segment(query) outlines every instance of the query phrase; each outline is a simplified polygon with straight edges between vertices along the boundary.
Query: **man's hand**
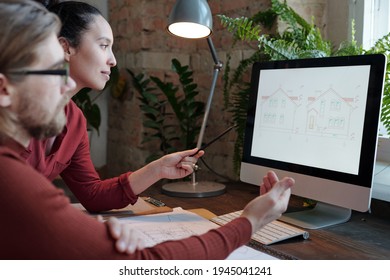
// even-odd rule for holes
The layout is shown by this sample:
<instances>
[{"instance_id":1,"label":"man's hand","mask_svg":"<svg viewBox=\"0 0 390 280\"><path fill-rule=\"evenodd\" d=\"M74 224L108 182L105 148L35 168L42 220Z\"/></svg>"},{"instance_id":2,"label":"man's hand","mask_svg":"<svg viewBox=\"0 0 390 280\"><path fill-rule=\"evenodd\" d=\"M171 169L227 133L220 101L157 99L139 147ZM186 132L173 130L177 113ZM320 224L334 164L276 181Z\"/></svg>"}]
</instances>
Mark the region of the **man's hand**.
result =
<instances>
[{"instance_id":1,"label":"man's hand","mask_svg":"<svg viewBox=\"0 0 390 280\"><path fill-rule=\"evenodd\" d=\"M270 222L278 218L286 211L291 193L291 188L296 182L291 178L284 178L280 181L273 171L269 171L263 179L262 185L260 186L262 195L249 202L243 211L242 216L247 218L252 223L252 231L253 233Z\"/></svg>"},{"instance_id":2,"label":"man's hand","mask_svg":"<svg viewBox=\"0 0 390 280\"><path fill-rule=\"evenodd\" d=\"M116 241L115 246L119 253L123 253L132 254L137 250L141 250L145 248L143 240L139 231L131 227L131 225L124 223L120 221L116 218L109 218L107 222L106 222L109 229L110 234Z\"/></svg>"}]
</instances>

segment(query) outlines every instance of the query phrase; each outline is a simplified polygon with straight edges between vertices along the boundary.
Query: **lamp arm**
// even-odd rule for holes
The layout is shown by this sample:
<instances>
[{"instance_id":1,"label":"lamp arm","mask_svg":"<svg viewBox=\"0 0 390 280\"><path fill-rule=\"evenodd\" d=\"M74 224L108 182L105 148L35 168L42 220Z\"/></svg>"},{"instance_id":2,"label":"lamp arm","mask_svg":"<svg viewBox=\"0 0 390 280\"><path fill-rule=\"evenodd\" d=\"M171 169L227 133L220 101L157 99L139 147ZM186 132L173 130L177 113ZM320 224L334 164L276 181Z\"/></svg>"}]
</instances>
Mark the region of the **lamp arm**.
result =
<instances>
[{"instance_id":1,"label":"lamp arm","mask_svg":"<svg viewBox=\"0 0 390 280\"><path fill-rule=\"evenodd\" d=\"M197 143L197 148L201 148L203 140L205 128L206 128L208 118L214 93L218 77L218 75L222 67L222 63L219 60L214 46L211 38L209 37L208 36L207 41L215 64L214 66L213 77L211 86L210 91L206 105L203 119Z\"/></svg>"},{"instance_id":2,"label":"lamp arm","mask_svg":"<svg viewBox=\"0 0 390 280\"><path fill-rule=\"evenodd\" d=\"M211 37L207 37L207 42L213 59L215 66L219 66L219 69L223 68L222 67L222 63L219 61L218 56L217 54L212 40Z\"/></svg>"}]
</instances>

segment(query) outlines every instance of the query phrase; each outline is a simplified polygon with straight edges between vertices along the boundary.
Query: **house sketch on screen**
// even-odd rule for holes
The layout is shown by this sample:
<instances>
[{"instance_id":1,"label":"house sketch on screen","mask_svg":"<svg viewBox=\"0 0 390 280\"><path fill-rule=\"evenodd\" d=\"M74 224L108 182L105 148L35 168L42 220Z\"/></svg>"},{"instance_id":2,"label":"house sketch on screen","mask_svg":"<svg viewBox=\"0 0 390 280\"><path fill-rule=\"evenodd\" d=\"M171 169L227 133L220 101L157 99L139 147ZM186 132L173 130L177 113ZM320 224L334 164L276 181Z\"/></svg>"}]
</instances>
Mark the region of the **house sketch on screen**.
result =
<instances>
[{"instance_id":1,"label":"house sketch on screen","mask_svg":"<svg viewBox=\"0 0 390 280\"><path fill-rule=\"evenodd\" d=\"M272 94L268 96L262 96L261 105L261 109L262 113L260 126L264 128L268 128L286 130L290 131L294 129L294 121L295 113L299 105L298 101L298 97L293 96L289 96L284 90L279 88Z\"/></svg>"},{"instance_id":2,"label":"house sketch on screen","mask_svg":"<svg viewBox=\"0 0 390 280\"><path fill-rule=\"evenodd\" d=\"M270 95L261 97L261 110L262 112L259 126L266 129L276 130L281 132L286 131L293 132L297 134L316 135L338 137L353 139L353 133L350 132L350 121L352 113L355 110L356 98L343 97L332 88L328 89L316 96L314 94L305 94L308 97L302 98L303 94L289 95L284 90L280 88ZM306 124L306 127L302 127L302 124ZM295 121L299 118L302 121ZM301 118L306 118L303 122Z\"/></svg>"},{"instance_id":3,"label":"house sketch on screen","mask_svg":"<svg viewBox=\"0 0 390 280\"><path fill-rule=\"evenodd\" d=\"M324 135L324 134L342 137L353 137L350 133L350 126L351 114L356 107L353 106L355 102L354 98L341 97L337 92L332 89L329 89L317 98L310 97L308 101L311 101L307 107L307 132Z\"/></svg>"}]
</instances>

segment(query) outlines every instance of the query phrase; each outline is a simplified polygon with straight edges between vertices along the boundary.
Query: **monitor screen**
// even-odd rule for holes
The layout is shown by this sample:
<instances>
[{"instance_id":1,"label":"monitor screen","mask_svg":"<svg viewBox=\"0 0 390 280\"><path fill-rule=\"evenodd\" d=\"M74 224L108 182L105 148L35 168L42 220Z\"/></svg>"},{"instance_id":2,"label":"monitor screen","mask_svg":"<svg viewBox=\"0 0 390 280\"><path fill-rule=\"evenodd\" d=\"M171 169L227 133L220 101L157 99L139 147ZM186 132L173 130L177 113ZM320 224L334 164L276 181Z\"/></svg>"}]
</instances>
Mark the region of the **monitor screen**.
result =
<instances>
[{"instance_id":1,"label":"monitor screen","mask_svg":"<svg viewBox=\"0 0 390 280\"><path fill-rule=\"evenodd\" d=\"M274 169L279 176L291 176L296 180L296 184L292 190L293 194L315 200L324 204L317 203L318 209L327 212L329 207L337 211L347 209L345 220L349 219L350 210L367 211L370 205L381 104L386 57L380 54L368 55L263 62L255 63L252 69L251 92L245 134L240 176L242 181L259 185L262 178L258 175ZM310 215L318 215L314 209ZM314 217L304 217L310 220L317 219ZM312 228L304 224L300 226ZM323 221L324 217L318 218Z\"/></svg>"}]
</instances>

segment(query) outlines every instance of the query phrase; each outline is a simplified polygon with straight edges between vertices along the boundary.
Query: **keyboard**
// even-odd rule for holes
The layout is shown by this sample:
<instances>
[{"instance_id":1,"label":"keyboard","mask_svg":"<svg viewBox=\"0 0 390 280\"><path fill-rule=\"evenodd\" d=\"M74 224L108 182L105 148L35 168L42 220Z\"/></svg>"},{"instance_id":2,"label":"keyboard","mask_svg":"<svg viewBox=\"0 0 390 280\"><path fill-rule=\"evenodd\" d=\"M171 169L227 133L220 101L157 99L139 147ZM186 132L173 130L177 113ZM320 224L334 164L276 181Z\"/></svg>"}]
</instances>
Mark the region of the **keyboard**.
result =
<instances>
[{"instance_id":1,"label":"keyboard","mask_svg":"<svg viewBox=\"0 0 390 280\"><path fill-rule=\"evenodd\" d=\"M301 236L305 239L309 238L309 234L307 231L280 221L276 220L268 224L256 232L252 235L251 239L265 245L269 245L288 239ZM211 221L219 225L223 225L240 216L243 210L238 211L222 215L212 218Z\"/></svg>"}]
</instances>

